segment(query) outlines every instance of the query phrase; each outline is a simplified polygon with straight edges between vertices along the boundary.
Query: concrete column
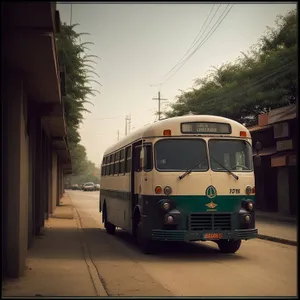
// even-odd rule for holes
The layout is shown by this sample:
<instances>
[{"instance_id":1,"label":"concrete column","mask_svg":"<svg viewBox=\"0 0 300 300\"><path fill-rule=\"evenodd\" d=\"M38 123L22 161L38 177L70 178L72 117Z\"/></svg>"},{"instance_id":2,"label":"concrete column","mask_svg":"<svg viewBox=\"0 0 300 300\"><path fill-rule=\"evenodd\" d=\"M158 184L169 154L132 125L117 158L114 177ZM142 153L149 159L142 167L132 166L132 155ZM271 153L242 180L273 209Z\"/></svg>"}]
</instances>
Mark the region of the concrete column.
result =
<instances>
[{"instance_id":1,"label":"concrete column","mask_svg":"<svg viewBox=\"0 0 300 300\"><path fill-rule=\"evenodd\" d=\"M4 202L3 209L4 207L3 215L5 216L3 230L5 233L5 241L3 245L4 249L4 269L7 276L12 277L18 277L23 274L25 267L25 261L27 253L28 237L28 188L29 184L28 173L28 150L27 119L26 102L23 81L19 78L11 76L3 87L4 91L4 96L3 100L7 117L7 124L5 124L6 133L8 138L4 142L3 148L6 162L6 168L3 175L7 178L5 189L5 198L1 200Z\"/></svg>"},{"instance_id":2,"label":"concrete column","mask_svg":"<svg viewBox=\"0 0 300 300\"><path fill-rule=\"evenodd\" d=\"M288 168L286 167L280 167L278 168L277 169L277 180L278 200L278 212L282 214L287 215L290 213L290 209L289 188L289 175Z\"/></svg>"},{"instance_id":3,"label":"concrete column","mask_svg":"<svg viewBox=\"0 0 300 300\"><path fill-rule=\"evenodd\" d=\"M57 199L56 205L59 206L60 204L60 165L59 160L58 158L57 165L57 197L56 201Z\"/></svg>"},{"instance_id":4,"label":"concrete column","mask_svg":"<svg viewBox=\"0 0 300 300\"><path fill-rule=\"evenodd\" d=\"M57 155L53 150L52 155L52 195L51 208L50 212L51 214L54 213L57 201L57 191L58 187L57 183Z\"/></svg>"}]
</instances>

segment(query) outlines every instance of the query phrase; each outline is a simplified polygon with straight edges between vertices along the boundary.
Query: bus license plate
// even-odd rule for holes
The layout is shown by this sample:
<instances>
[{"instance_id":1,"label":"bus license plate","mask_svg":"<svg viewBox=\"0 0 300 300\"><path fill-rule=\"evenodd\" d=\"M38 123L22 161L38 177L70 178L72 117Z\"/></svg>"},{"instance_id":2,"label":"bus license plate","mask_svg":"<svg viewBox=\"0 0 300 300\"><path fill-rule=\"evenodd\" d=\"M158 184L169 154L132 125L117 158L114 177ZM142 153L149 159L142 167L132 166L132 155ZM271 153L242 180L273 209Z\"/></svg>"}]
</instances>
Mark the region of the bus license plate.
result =
<instances>
[{"instance_id":1,"label":"bus license plate","mask_svg":"<svg viewBox=\"0 0 300 300\"><path fill-rule=\"evenodd\" d=\"M223 234L221 233L206 233L204 236L205 239L210 240L216 240L221 239L223 238Z\"/></svg>"}]
</instances>

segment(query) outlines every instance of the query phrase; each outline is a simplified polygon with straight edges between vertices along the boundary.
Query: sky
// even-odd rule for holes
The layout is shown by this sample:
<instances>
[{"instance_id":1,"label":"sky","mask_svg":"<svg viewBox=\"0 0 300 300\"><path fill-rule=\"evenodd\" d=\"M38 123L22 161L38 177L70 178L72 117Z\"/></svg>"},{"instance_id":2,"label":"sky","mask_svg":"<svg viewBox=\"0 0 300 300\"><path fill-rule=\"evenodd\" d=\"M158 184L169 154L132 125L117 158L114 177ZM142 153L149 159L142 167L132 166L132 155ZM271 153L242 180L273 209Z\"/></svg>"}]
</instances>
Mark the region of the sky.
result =
<instances>
[{"instance_id":1,"label":"sky","mask_svg":"<svg viewBox=\"0 0 300 300\"><path fill-rule=\"evenodd\" d=\"M87 54L97 55L100 59L96 59L95 71L100 78L94 78L99 81L102 86L92 83L92 87L101 92L89 98L94 105L87 104L86 108L92 113L85 113L83 123L80 128L81 144L86 147L88 159L92 161L99 167L104 151L125 136L125 115L131 115L131 132L140 127L153 122L157 119L158 102L151 99L156 98L160 89L161 98L168 99L162 103L162 110L167 109L169 104L176 101L176 96L180 95L180 90L187 90L192 87L195 79L204 77L213 66L219 66L224 63L233 61L239 57L242 51L247 52L267 30L267 26L273 26L277 15L284 14L288 11L297 7L297 3L235 4L226 16L227 3L221 4L212 2L204 4L192 3L126 3L81 3L67 4L62 3L57 5L62 22L80 24L74 29L78 32L90 33L81 37L82 42L93 42ZM189 49L199 32L201 46L176 73L172 71L169 75L174 75L158 87L168 76L165 76L179 61ZM218 21L223 12L225 17L222 22ZM212 8L210 18L205 22Z\"/></svg>"}]
</instances>

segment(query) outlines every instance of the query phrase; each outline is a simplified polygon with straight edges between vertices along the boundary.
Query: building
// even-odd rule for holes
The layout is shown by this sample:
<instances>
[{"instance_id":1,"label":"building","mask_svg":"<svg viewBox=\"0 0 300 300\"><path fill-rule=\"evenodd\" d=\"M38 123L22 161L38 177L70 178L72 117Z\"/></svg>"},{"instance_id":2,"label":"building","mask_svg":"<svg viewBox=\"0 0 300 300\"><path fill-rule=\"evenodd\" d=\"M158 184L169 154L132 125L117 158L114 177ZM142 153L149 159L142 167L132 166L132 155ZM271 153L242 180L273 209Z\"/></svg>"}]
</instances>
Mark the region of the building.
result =
<instances>
[{"instance_id":1,"label":"building","mask_svg":"<svg viewBox=\"0 0 300 300\"><path fill-rule=\"evenodd\" d=\"M298 181L297 162L298 138L297 110L296 105L291 105L281 108L272 110L268 113L259 116L259 125L247 129L251 132L254 146L257 140L263 144L263 150L259 153L263 159L261 166L255 168L256 184L256 194L257 208L269 212L277 212L283 215L297 216L297 210Z\"/></svg>"},{"instance_id":2,"label":"building","mask_svg":"<svg viewBox=\"0 0 300 300\"><path fill-rule=\"evenodd\" d=\"M32 245L35 236L39 235L45 220L53 212L63 193L63 174L71 172L71 163L66 136L66 127L62 99L63 82L56 54L55 34L60 28L59 14L55 3L47 2L1 2L2 13L1 17L2 43L1 67L2 83L1 95L2 103L2 227L2 275L10 277L18 277L24 273L27 251Z\"/></svg>"}]
</instances>

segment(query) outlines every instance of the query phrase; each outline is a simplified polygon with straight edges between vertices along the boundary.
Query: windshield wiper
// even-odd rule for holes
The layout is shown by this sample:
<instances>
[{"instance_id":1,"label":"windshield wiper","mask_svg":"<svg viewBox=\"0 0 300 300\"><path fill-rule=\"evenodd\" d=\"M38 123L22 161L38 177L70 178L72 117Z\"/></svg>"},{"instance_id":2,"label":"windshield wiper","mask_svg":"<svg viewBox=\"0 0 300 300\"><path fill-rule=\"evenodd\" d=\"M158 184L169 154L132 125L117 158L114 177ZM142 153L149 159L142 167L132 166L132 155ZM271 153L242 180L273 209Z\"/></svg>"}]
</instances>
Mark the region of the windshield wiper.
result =
<instances>
[{"instance_id":1,"label":"windshield wiper","mask_svg":"<svg viewBox=\"0 0 300 300\"><path fill-rule=\"evenodd\" d=\"M185 173L179 176L179 179L182 180L185 176L189 174L201 164L207 157L206 155L205 157L192 168L188 169Z\"/></svg>"},{"instance_id":2,"label":"windshield wiper","mask_svg":"<svg viewBox=\"0 0 300 300\"><path fill-rule=\"evenodd\" d=\"M224 166L212 156L210 155L211 158L216 162L224 169L237 180L239 179L239 177Z\"/></svg>"}]
</instances>

